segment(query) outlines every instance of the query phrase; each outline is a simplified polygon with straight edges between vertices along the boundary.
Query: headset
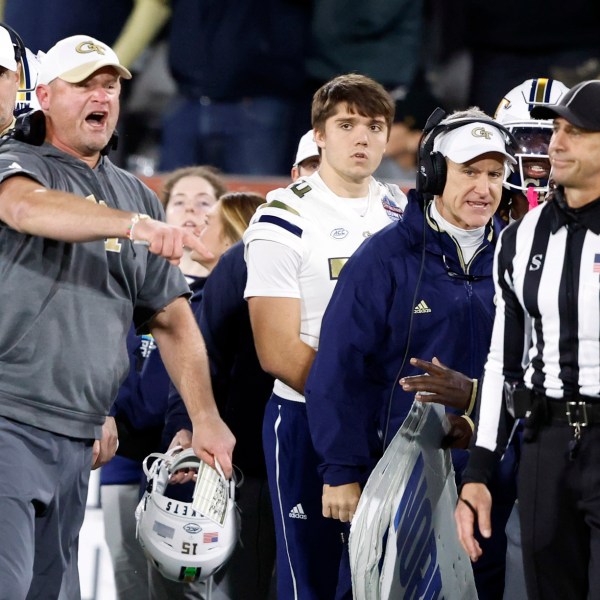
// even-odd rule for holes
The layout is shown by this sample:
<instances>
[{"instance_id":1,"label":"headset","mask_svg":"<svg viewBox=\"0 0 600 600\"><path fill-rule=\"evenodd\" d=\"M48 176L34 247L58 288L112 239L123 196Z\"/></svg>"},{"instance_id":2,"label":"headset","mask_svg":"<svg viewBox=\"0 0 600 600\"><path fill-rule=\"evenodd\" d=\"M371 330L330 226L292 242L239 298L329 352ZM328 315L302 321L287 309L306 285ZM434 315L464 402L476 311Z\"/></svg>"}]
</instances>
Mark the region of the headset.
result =
<instances>
[{"instance_id":1,"label":"headset","mask_svg":"<svg viewBox=\"0 0 600 600\"><path fill-rule=\"evenodd\" d=\"M44 143L46 135L46 129L45 116L42 110L33 110L17 116L13 130L8 133L7 137L36 146L40 146Z\"/></svg>"},{"instance_id":2,"label":"headset","mask_svg":"<svg viewBox=\"0 0 600 600\"><path fill-rule=\"evenodd\" d=\"M490 125L503 133L507 151L514 155L519 146L513 135L507 128L488 117L478 117L458 118L443 123L448 114L442 108L438 107L431 113L426 123L419 144L416 188L421 194L442 195L446 183L447 171L446 158L439 152L433 150L435 139L442 134L471 123L482 123Z\"/></svg>"},{"instance_id":3,"label":"headset","mask_svg":"<svg viewBox=\"0 0 600 600\"><path fill-rule=\"evenodd\" d=\"M10 140L16 140L36 146L40 146L45 142L46 132L45 116L42 110L31 110L16 116L14 128L0 138L0 148Z\"/></svg>"},{"instance_id":4,"label":"headset","mask_svg":"<svg viewBox=\"0 0 600 600\"><path fill-rule=\"evenodd\" d=\"M13 46L15 59L17 63L21 62L26 52L26 48L24 43L22 39L16 31L5 23L0 21L0 26L7 30L10 35Z\"/></svg>"},{"instance_id":5,"label":"headset","mask_svg":"<svg viewBox=\"0 0 600 600\"><path fill-rule=\"evenodd\" d=\"M42 110L31 110L16 117L14 128L0 139L0 147L9 140L13 139L36 146L40 146L44 143L46 135L46 123L45 116ZM99 153L104 156L109 154L111 150L117 150L119 137L116 128L106 146Z\"/></svg>"}]
</instances>

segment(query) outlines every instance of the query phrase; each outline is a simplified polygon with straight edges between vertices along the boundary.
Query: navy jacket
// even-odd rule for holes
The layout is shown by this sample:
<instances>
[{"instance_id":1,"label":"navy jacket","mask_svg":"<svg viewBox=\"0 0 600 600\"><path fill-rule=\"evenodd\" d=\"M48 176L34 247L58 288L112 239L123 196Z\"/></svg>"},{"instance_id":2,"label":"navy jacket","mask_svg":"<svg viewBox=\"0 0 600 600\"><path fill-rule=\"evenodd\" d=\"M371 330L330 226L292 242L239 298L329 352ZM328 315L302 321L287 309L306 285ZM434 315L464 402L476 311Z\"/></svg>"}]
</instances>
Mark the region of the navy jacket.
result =
<instances>
[{"instance_id":1,"label":"navy jacket","mask_svg":"<svg viewBox=\"0 0 600 600\"><path fill-rule=\"evenodd\" d=\"M400 377L422 373L410 365L411 356L430 360L435 356L448 366L474 378L481 375L489 347L494 316L492 269L497 231L489 225L483 243L467 267L468 277L462 266L457 247L452 238L425 223L419 195L411 191L403 221L391 225L368 239L350 259L344 268L323 319L319 349L305 388L309 422L316 450L322 459L321 472L325 483L336 485L365 481L385 448L401 425L413 401L413 394L405 393L398 384ZM389 426L385 435L390 396Z\"/></svg>"}]
</instances>

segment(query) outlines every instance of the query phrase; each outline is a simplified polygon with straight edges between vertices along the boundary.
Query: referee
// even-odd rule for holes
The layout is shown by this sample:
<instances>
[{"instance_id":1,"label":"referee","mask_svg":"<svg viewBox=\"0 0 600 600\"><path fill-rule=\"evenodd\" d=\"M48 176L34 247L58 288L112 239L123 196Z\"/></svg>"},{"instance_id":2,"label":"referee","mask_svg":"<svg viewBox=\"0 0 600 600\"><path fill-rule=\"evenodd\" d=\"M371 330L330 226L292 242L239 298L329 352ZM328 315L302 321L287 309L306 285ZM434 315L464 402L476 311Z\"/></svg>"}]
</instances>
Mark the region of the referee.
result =
<instances>
[{"instance_id":1,"label":"referee","mask_svg":"<svg viewBox=\"0 0 600 600\"><path fill-rule=\"evenodd\" d=\"M600 173L600 81L585 81L572 88L557 105L533 109L534 118L555 118L549 152L556 187L551 201L525 215L521 220L505 230L498 243L495 267L497 309L491 346L482 387L481 406L477 440L470 457L456 511L459 538L474 562L482 553L473 533L476 518L483 537L491 537L490 517L491 497L486 486L497 460L505 446L516 416L527 416L519 478L519 499L526 584L529 599L600 598Z\"/></svg>"}]
</instances>

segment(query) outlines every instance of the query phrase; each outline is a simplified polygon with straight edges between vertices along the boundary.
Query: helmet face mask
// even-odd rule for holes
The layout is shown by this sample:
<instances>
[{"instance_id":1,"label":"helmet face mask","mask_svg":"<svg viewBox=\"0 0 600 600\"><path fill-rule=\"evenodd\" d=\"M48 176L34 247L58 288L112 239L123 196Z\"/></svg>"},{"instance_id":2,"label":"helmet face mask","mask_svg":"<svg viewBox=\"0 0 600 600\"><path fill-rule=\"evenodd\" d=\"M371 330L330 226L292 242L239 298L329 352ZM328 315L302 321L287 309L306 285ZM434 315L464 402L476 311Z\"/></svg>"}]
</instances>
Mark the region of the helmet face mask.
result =
<instances>
[{"instance_id":1,"label":"helmet face mask","mask_svg":"<svg viewBox=\"0 0 600 600\"><path fill-rule=\"evenodd\" d=\"M519 191L526 195L528 188L533 187L537 193L545 195L549 190L550 173L551 167L548 152L548 148L552 132L552 124L540 122L536 123L530 122L525 122L507 126L518 142L518 149L515 153L516 164L512 172L509 172L505 180L505 186L512 191Z\"/></svg>"},{"instance_id":2,"label":"helmet face mask","mask_svg":"<svg viewBox=\"0 0 600 600\"><path fill-rule=\"evenodd\" d=\"M192 449L177 453L173 450L163 455L153 454L144 460L144 469L148 478L147 488L136 510L137 537L147 557L165 578L176 581L189 582L207 579L220 569L230 557L238 540L239 522L235 501L235 483L220 477L215 494L224 499L220 519L210 518L193 507L194 501L190 498L181 500L165 495L172 491L179 496L184 487L177 484L168 487L169 476L176 471L185 468L198 468L197 491L199 484L213 486L215 472L194 455ZM151 468L146 467L150 458L154 459Z\"/></svg>"},{"instance_id":3,"label":"helmet face mask","mask_svg":"<svg viewBox=\"0 0 600 600\"><path fill-rule=\"evenodd\" d=\"M539 78L527 80L507 93L498 106L494 118L508 129L515 137L520 147L514 155L517 162L512 172L506 174L504 185L511 193L520 191L525 197L531 188L536 192L540 201L544 200L551 187L551 176L548 149L553 130L552 120L533 119L530 114L533 107L556 104L569 89L560 82L550 79Z\"/></svg>"}]
</instances>

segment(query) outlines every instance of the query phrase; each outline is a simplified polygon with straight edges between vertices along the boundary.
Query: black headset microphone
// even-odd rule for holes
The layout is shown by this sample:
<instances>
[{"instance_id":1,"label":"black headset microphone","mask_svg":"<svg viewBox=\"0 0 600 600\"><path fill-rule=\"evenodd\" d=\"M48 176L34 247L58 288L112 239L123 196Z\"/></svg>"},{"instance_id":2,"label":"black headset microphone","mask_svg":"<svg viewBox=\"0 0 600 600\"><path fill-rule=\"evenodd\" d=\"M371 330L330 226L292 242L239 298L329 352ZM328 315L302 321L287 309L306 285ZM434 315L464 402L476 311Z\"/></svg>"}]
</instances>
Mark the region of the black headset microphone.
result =
<instances>
[{"instance_id":1,"label":"black headset microphone","mask_svg":"<svg viewBox=\"0 0 600 600\"><path fill-rule=\"evenodd\" d=\"M422 252L418 275L411 304L407 337L404 354L399 368L393 383L389 398L385 429L383 436L383 445L384 451L386 446L394 392L406 363L409 355L414 317L414 308L417 302L417 298L424 269L426 252L426 214L429 206L434 196L443 194L447 177L447 164L445 156L441 153L433 150L436 137L440 135L469 124L487 124L499 130L504 136L506 150L513 156L518 147L518 142L510 131L502 125L489 117L474 117L458 118L443 122L448 114L441 108L437 106L428 118L424 127L419 143L417 161L416 190L423 195L424 201L421 205L423 212Z\"/></svg>"},{"instance_id":2,"label":"black headset microphone","mask_svg":"<svg viewBox=\"0 0 600 600\"><path fill-rule=\"evenodd\" d=\"M45 116L42 110L31 110L16 117L14 128L11 130L0 139L0 147L8 141L12 139L36 146L40 146L44 143L46 136L46 123ZM115 150L118 145L118 133L116 129L111 136L107 144L100 152L103 155L108 155L111 150Z\"/></svg>"}]
</instances>

